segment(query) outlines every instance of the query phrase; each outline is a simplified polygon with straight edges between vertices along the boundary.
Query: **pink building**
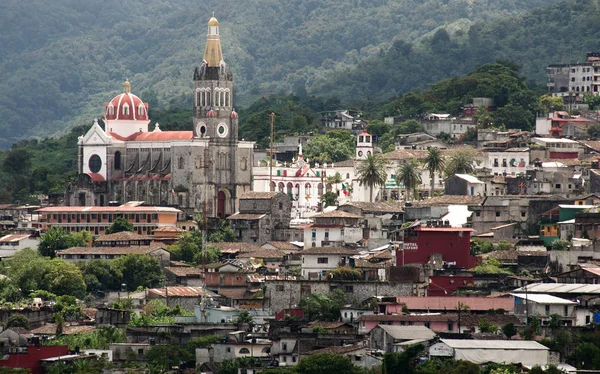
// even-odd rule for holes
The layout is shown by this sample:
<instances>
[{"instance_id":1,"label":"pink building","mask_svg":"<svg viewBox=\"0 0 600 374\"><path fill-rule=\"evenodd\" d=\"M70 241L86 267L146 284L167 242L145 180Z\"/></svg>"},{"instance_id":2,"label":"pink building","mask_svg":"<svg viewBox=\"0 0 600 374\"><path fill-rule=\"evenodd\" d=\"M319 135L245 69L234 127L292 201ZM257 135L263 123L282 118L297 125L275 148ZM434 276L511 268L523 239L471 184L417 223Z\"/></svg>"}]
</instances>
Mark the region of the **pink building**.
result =
<instances>
[{"instance_id":1,"label":"pink building","mask_svg":"<svg viewBox=\"0 0 600 374\"><path fill-rule=\"evenodd\" d=\"M380 314L375 315L363 315L358 318L359 323L358 330L359 334L365 334L370 332L375 327L380 324L384 325L407 326L423 326L427 327L435 332L458 332L458 315L453 314L417 315L406 315L396 314L392 315Z\"/></svg>"},{"instance_id":2,"label":"pink building","mask_svg":"<svg viewBox=\"0 0 600 374\"><path fill-rule=\"evenodd\" d=\"M396 298L396 302L384 302L378 303L378 312L384 314L399 314L403 312L403 308L406 307L410 313L430 313L439 312L444 313L457 311L460 304L464 309L466 306L471 313L486 313L490 310L497 310L512 311L514 307L513 296L507 297L431 297L404 296Z\"/></svg>"}]
</instances>

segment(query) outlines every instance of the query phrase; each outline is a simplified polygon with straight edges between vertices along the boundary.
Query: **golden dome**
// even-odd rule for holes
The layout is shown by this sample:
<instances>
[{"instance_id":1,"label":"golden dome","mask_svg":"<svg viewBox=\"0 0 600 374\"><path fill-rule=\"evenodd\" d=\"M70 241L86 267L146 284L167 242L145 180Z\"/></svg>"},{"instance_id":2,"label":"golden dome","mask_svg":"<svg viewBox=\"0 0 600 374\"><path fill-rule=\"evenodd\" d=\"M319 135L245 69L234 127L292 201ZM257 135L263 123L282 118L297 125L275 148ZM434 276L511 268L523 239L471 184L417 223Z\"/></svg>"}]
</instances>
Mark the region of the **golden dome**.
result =
<instances>
[{"instance_id":1,"label":"golden dome","mask_svg":"<svg viewBox=\"0 0 600 374\"><path fill-rule=\"evenodd\" d=\"M212 16L208 22L208 26L219 26L219 23L217 19L213 16L213 18Z\"/></svg>"},{"instance_id":2,"label":"golden dome","mask_svg":"<svg viewBox=\"0 0 600 374\"><path fill-rule=\"evenodd\" d=\"M130 83L128 80L126 80L123 85L125 94L130 92Z\"/></svg>"}]
</instances>

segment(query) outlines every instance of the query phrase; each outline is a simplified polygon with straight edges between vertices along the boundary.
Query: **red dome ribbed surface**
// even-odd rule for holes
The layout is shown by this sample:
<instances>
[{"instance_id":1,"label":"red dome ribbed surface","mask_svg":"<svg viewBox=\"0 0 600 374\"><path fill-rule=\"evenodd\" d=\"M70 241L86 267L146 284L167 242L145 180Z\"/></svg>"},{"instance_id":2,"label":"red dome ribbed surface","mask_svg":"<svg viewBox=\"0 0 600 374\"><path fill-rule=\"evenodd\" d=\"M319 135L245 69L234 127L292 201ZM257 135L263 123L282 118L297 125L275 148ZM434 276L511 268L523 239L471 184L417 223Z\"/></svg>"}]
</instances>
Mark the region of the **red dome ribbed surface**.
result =
<instances>
[{"instance_id":1,"label":"red dome ribbed surface","mask_svg":"<svg viewBox=\"0 0 600 374\"><path fill-rule=\"evenodd\" d=\"M148 120L148 105L135 95L130 93L123 93L118 95L105 105L105 116L107 120Z\"/></svg>"}]
</instances>

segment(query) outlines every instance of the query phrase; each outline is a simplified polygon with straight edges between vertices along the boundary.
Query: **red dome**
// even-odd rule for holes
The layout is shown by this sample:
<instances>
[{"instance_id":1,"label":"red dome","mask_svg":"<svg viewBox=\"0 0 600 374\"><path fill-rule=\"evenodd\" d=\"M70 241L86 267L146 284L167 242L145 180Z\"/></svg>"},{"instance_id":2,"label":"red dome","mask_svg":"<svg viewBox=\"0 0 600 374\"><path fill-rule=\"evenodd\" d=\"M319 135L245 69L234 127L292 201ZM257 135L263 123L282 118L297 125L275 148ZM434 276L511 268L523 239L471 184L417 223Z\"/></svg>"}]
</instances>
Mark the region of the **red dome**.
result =
<instances>
[{"instance_id":1,"label":"red dome","mask_svg":"<svg viewBox=\"0 0 600 374\"><path fill-rule=\"evenodd\" d=\"M129 82L125 82L124 87L124 93L116 96L110 102L105 104L105 116L107 120L148 120L148 104L143 102L139 97L129 92L130 85Z\"/></svg>"},{"instance_id":2,"label":"red dome","mask_svg":"<svg viewBox=\"0 0 600 374\"><path fill-rule=\"evenodd\" d=\"M217 115L212 109L207 113L207 117L216 117Z\"/></svg>"},{"instance_id":3,"label":"red dome","mask_svg":"<svg viewBox=\"0 0 600 374\"><path fill-rule=\"evenodd\" d=\"M236 111L235 110L231 112L230 117L230 118L234 118L234 119L238 118L238 115Z\"/></svg>"}]
</instances>

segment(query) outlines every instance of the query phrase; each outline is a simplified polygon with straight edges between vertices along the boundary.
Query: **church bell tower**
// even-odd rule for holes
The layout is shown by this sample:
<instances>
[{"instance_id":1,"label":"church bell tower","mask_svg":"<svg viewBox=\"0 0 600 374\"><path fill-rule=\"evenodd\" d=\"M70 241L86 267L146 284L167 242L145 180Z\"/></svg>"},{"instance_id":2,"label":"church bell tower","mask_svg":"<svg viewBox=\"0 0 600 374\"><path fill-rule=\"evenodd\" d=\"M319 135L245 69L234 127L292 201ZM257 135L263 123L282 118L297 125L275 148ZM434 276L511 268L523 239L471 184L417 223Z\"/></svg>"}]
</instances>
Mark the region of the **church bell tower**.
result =
<instances>
[{"instance_id":1,"label":"church bell tower","mask_svg":"<svg viewBox=\"0 0 600 374\"><path fill-rule=\"evenodd\" d=\"M196 68L194 72L194 136L198 138L210 138L211 143L230 144L237 142L238 134L238 115L233 109L232 97L233 85L233 77L231 72L224 60L220 39L219 24L218 20L213 16L208 23L208 31L205 49L201 66Z\"/></svg>"}]
</instances>

